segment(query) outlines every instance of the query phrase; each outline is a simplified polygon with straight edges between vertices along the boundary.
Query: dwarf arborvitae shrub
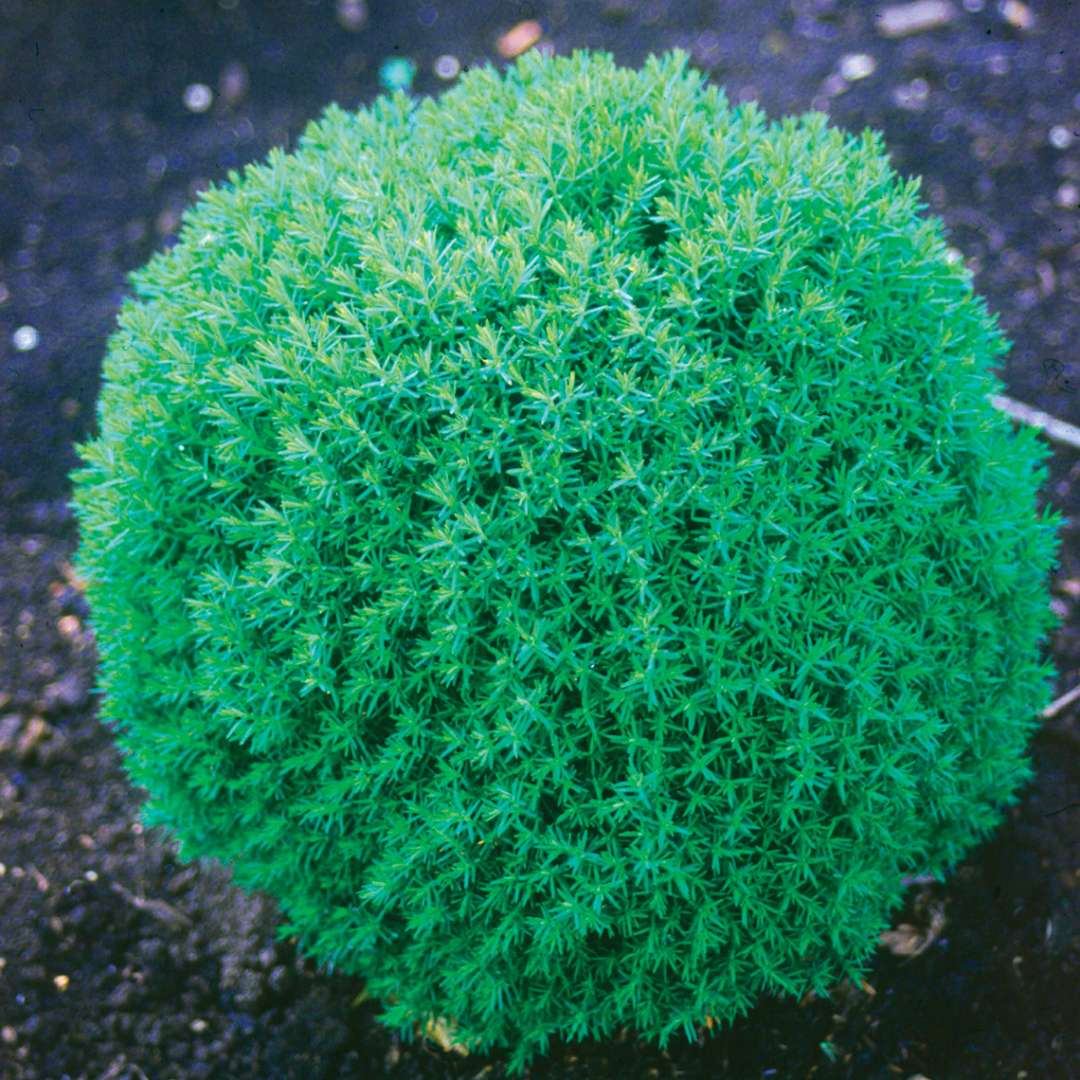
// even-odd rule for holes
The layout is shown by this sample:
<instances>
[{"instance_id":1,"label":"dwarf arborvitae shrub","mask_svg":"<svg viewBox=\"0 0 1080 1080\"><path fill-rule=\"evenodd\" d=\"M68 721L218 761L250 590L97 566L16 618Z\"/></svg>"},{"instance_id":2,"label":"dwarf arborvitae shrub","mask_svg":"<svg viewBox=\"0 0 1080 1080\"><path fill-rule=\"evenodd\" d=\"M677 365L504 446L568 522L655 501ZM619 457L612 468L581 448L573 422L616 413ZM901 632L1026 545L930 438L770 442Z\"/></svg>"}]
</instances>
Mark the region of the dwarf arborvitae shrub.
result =
<instances>
[{"instance_id":1,"label":"dwarf arborvitae shrub","mask_svg":"<svg viewBox=\"0 0 1080 1080\"><path fill-rule=\"evenodd\" d=\"M82 536L74 566L84 576L100 658L101 715L115 730L132 778L150 791L143 820L170 829L184 858L215 857L233 866L237 883L276 896L301 949L335 970L362 975L385 1020L411 1038L411 1021L443 1016L466 1046L508 1048L516 1071L553 1037L607 1036L622 1023L655 1040L744 1013L759 994L818 992L863 971L911 872L944 873L995 826L1032 770L1024 752L1054 672L1038 648L1054 622L1045 588L1060 517L1036 509L1042 449L986 400L1007 343L918 197L918 182L896 176L877 133L843 134L818 113L771 123L753 103L734 108L676 50L633 71L581 50L564 59L529 53L505 71L473 69L437 101L395 93L354 114L331 106L290 155L279 152L203 195L187 215L177 245L135 274L105 361L97 437L80 445L73 498Z\"/></svg>"}]
</instances>

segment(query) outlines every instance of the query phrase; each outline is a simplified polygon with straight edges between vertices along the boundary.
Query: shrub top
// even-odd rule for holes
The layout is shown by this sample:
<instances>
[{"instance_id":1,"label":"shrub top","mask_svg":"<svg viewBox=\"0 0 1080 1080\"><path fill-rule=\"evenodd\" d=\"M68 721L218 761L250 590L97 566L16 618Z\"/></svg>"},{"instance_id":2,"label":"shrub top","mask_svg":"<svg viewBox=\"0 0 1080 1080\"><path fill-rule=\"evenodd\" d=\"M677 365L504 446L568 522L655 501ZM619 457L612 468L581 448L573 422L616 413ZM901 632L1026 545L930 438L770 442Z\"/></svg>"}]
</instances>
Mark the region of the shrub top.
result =
<instances>
[{"instance_id":1,"label":"shrub top","mask_svg":"<svg viewBox=\"0 0 1080 1080\"><path fill-rule=\"evenodd\" d=\"M361 974L407 1037L409 1017L452 1017L467 1044L511 1047L516 1070L553 1036L604 1035L626 1022L651 1039L744 1012L760 992L825 992L837 977L862 973L908 872L945 871L993 827L1031 770L1023 752L1054 669L1037 652L1053 621L1044 592L1060 517L1034 512L1042 451L1032 430L1012 430L985 400L1006 342L918 198L918 182L894 174L877 133L843 134L817 113L770 123L754 103L734 107L675 51L627 71L602 52L547 59L529 52L505 72L474 68L437 100L387 96L355 114L331 106L298 143L204 194L186 215L178 243L135 274L105 361L97 437L81 445L74 500L100 662L101 716L115 728L132 778L150 790L143 820L172 830L186 859L210 855L233 865L237 883L276 895L302 948L332 967Z\"/></svg>"}]
</instances>

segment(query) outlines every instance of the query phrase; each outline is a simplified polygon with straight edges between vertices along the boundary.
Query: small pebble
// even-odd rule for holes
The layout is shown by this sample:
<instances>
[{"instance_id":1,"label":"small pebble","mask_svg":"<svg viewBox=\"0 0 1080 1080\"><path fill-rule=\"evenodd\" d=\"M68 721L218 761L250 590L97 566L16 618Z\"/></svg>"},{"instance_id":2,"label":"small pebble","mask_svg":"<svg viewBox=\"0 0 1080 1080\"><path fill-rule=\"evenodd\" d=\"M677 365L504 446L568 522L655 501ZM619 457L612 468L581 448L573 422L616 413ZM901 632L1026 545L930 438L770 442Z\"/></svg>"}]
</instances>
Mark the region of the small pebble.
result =
<instances>
[{"instance_id":1,"label":"small pebble","mask_svg":"<svg viewBox=\"0 0 1080 1080\"><path fill-rule=\"evenodd\" d=\"M691 55L696 66L704 68L710 68L715 66L719 60L719 54L720 42L719 35L712 31L706 31L697 36L690 46Z\"/></svg>"},{"instance_id":2,"label":"small pebble","mask_svg":"<svg viewBox=\"0 0 1080 1080\"><path fill-rule=\"evenodd\" d=\"M1074 209L1080 206L1080 187L1071 182L1066 182L1059 187L1055 196L1055 202L1060 207L1068 209Z\"/></svg>"},{"instance_id":3,"label":"small pebble","mask_svg":"<svg viewBox=\"0 0 1080 1080\"><path fill-rule=\"evenodd\" d=\"M864 53L846 54L841 58L839 67L840 75L846 80L850 82L861 80L873 74L876 69L876 62L873 56Z\"/></svg>"},{"instance_id":4,"label":"small pebble","mask_svg":"<svg viewBox=\"0 0 1080 1080\"><path fill-rule=\"evenodd\" d=\"M180 214L171 208L165 208L157 217L155 221L155 227L160 236L166 236L173 233L180 223Z\"/></svg>"},{"instance_id":5,"label":"small pebble","mask_svg":"<svg viewBox=\"0 0 1080 1080\"><path fill-rule=\"evenodd\" d=\"M987 70L992 74L998 76L1002 76L1008 73L1010 65L1008 57L1001 52L990 57L987 61Z\"/></svg>"},{"instance_id":6,"label":"small pebble","mask_svg":"<svg viewBox=\"0 0 1080 1080\"><path fill-rule=\"evenodd\" d=\"M41 708L45 711L53 711L59 708L75 708L85 701L87 694L87 687L84 681L77 672L71 672L57 680L46 685L41 696Z\"/></svg>"},{"instance_id":7,"label":"small pebble","mask_svg":"<svg viewBox=\"0 0 1080 1080\"><path fill-rule=\"evenodd\" d=\"M115 987L106 999L108 1006L113 1009L124 1010L130 1007L137 995L137 988L133 982L125 981Z\"/></svg>"},{"instance_id":8,"label":"small pebble","mask_svg":"<svg viewBox=\"0 0 1080 1080\"><path fill-rule=\"evenodd\" d=\"M456 57L448 54L443 54L436 59L433 66L434 73L441 79L448 80L455 78L460 73L460 63Z\"/></svg>"},{"instance_id":9,"label":"small pebble","mask_svg":"<svg viewBox=\"0 0 1080 1080\"><path fill-rule=\"evenodd\" d=\"M1054 272L1054 269L1046 259L1040 259L1035 266L1035 271L1036 275L1039 280L1039 292L1044 296L1049 296L1054 291L1054 287L1057 283L1057 276Z\"/></svg>"},{"instance_id":10,"label":"small pebble","mask_svg":"<svg viewBox=\"0 0 1080 1080\"><path fill-rule=\"evenodd\" d=\"M65 992L70 983L70 977L64 974L54 976L53 983L60 992Z\"/></svg>"},{"instance_id":11,"label":"small pebble","mask_svg":"<svg viewBox=\"0 0 1080 1080\"><path fill-rule=\"evenodd\" d=\"M248 87L248 75L246 67L238 61L232 61L225 65L219 77L219 93L223 102L228 105L234 104L244 97Z\"/></svg>"},{"instance_id":12,"label":"small pebble","mask_svg":"<svg viewBox=\"0 0 1080 1080\"><path fill-rule=\"evenodd\" d=\"M338 0L336 7L336 17L338 22L344 29L354 32L361 30L367 23L368 14L366 3L362 0Z\"/></svg>"},{"instance_id":13,"label":"small pebble","mask_svg":"<svg viewBox=\"0 0 1080 1080\"><path fill-rule=\"evenodd\" d=\"M1080 578L1070 578L1061 581L1059 586L1061 590L1071 597L1076 598L1080 597Z\"/></svg>"},{"instance_id":14,"label":"small pebble","mask_svg":"<svg viewBox=\"0 0 1080 1080\"><path fill-rule=\"evenodd\" d=\"M880 34L891 38L902 37L938 28L951 22L956 14L953 5L945 0L916 0L916 2L892 5L882 8L878 14L877 27Z\"/></svg>"},{"instance_id":15,"label":"small pebble","mask_svg":"<svg viewBox=\"0 0 1080 1080\"><path fill-rule=\"evenodd\" d=\"M2 1038L3 1042L10 1045L17 1041L17 1033L15 1028L10 1025L5 1025L0 1031L0 1038Z\"/></svg>"},{"instance_id":16,"label":"small pebble","mask_svg":"<svg viewBox=\"0 0 1080 1080\"><path fill-rule=\"evenodd\" d=\"M199 1035L208 1029L208 1023L205 1019L197 1018L191 1021L190 1026L191 1031Z\"/></svg>"},{"instance_id":17,"label":"small pebble","mask_svg":"<svg viewBox=\"0 0 1080 1080\"><path fill-rule=\"evenodd\" d=\"M827 76L822 85L822 90L825 95L829 97L833 97L838 96L846 92L850 88L846 80L839 74L834 72Z\"/></svg>"},{"instance_id":18,"label":"small pebble","mask_svg":"<svg viewBox=\"0 0 1080 1080\"><path fill-rule=\"evenodd\" d=\"M760 42L758 51L761 55L776 56L781 55L786 52L788 45L788 40L783 34L775 30L768 32Z\"/></svg>"},{"instance_id":19,"label":"small pebble","mask_svg":"<svg viewBox=\"0 0 1080 1080\"><path fill-rule=\"evenodd\" d=\"M200 83L194 83L186 87L183 94L183 103L188 110L195 113L202 113L209 109L213 100L213 93L207 85Z\"/></svg>"},{"instance_id":20,"label":"small pebble","mask_svg":"<svg viewBox=\"0 0 1080 1080\"><path fill-rule=\"evenodd\" d=\"M929 85L925 79L917 77L908 84L896 87L893 92L893 100L899 107L910 110L917 110L923 108L929 96Z\"/></svg>"},{"instance_id":21,"label":"small pebble","mask_svg":"<svg viewBox=\"0 0 1080 1080\"><path fill-rule=\"evenodd\" d=\"M1037 288L1023 288L1016 295L1016 305L1023 311L1028 311L1036 306L1039 301L1039 292Z\"/></svg>"},{"instance_id":22,"label":"small pebble","mask_svg":"<svg viewBox=\"0 0 1080 1080\"><path fill-rule=\"evenodd\" d=\"M1012 26L1023 31L1027 31L1033 28L1035 21L1034 15L1028 5L1018 0L1006 0L1001 6L1001 13L1004 19Z\"/></svg>"},{"instance_id":23,"label":"small pebble","mask_svg":"<svg viewBox=\"0 0 1080 1080\"><path fill-rule=\"evenodd\" d=\"M0 753L5 753L14 746L22 729L23 718L21 713L10 713L0 718ZM0 868L0 877L4 873Z\"/></svg>"},{"instance_id":24,"label":"small pebble","mask_svg":"<svg viewBox=\"0 0 1080 1080\"><path fill-rule=\"evenodd\" d=\"M536 44L542 36L543 30L540 23L535 20L526 20L517 24L498 38L496 42L496 49L502 57L509 59L520 55Z\"/></svg>"},{"instance_id":25,"label":"small pebble","mask_svg":"<svg viewBox=\"0 0 1080 1080\"><path fill-rule=\"evenodd\" d=\"M39 334L35 327L28 325L23 325L15 330L12 336L12 342L15 349L20 352L26 352L31 351L37 347L40 339Z\"/></svg>"},{"instance_id":26,"label":"small pebble","mask_svg":"<svg viewBox=\"0 0 1080 1080\"><path fill-rule=\"evenodd\" d=\"M1068 148L1071 144L1073 140L1073 134L1071 130L1063 125L1056 125L1049 131L1049 142L1055 148L1061 150Z\"/></svg>"}]
</instances>

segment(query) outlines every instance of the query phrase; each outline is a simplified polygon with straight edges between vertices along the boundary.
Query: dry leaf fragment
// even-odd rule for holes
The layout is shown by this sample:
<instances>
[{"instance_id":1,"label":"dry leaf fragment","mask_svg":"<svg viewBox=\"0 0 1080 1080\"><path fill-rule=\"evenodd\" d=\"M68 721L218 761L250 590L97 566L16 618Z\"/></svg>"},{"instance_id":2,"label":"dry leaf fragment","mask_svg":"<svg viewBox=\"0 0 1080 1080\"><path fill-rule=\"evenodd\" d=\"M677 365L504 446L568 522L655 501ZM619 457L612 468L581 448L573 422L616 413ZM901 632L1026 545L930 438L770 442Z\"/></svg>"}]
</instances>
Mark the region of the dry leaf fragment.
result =
<instances>
[{"instance_id":1,"label":"dry leaf fragment","mask_svg":"<svg viewBox=\"0 0 1080 1080\"><path fill-rule=\"evenodd\" d=\"M460 1043L453 1041L452 1036L456 1025L453 1020L448 1021L441 1017L427 1019L423 1034L434 1041L445 1051L452 1051L464 1056L468 1056L469 1052L468 1048Z\"/></svg>"},{"instance_id":2,"label":"dry leaf fragment","mask_svg":"<svg viewBox=\"0 0 1080 1080\"><path fill-rule=\"evenodd\" d=\"M924 937L916 927L906 923L902 923L894 930L883 932L879 939L880 943L886 946L895 956L915 956L925 949L925 942Z\"/></svg>"},{"instance_id":3,"label":"dry leaf fragment","mask_svg":"<svg viewBox=\"0 0 1080 1080\"><path fill-rule=\"evenodd\" d=\"M879 942L890 950L895 956L915 957L927 950L940 936L946 924L943 904L933 902L930 906L930 926L923 930L903 922L894 930L884 932L880 935Z\"/></svg>"}]
</instances>

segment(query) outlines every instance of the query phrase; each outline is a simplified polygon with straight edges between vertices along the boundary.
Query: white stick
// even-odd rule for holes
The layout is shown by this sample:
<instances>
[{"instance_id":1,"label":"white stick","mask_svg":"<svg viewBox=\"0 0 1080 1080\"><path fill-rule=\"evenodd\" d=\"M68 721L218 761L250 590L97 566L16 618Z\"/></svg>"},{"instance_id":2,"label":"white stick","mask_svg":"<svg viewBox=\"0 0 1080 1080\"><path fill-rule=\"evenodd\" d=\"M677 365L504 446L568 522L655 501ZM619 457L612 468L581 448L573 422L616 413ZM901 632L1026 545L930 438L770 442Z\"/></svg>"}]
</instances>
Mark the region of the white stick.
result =
<instances>
[{"instance_id":1,"label":"white stick","mask_svg":"<svg viewBox=\"0 0 1080 1080\"><path fill-rule=\"evenodd\" d=\"M1046 413L1002 395L988 395L991 404L1014 419L1041 429L1048 438L1080 449L1080 428L1058 419Z\"/></svg>"},{"instance_id":2,"label":"white stick","mask_svg":"<svg viewBox=\"0 0 1080 1080\"><path fill-rule=\"evenodd\" d=\"M1080 697L1080 685L1078 685L1053 702L1044 709L1040 715L1044 718L1051 718L1061 711L1075 700Z\"/></svg>"}]
</instances>

